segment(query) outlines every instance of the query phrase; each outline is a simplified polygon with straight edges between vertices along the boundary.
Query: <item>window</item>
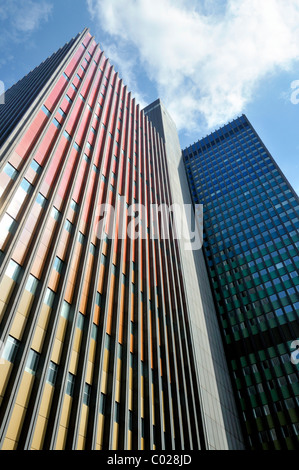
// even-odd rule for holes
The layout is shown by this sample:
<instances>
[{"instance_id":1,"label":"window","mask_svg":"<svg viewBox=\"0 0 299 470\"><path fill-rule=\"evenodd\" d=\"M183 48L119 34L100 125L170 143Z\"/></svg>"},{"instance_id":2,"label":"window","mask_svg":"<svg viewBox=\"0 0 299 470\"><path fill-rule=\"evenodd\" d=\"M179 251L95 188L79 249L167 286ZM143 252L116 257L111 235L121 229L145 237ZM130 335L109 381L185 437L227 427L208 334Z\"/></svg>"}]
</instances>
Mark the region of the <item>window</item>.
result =
<instances>
[{"instance_id":1,"label":"window","mask_svg":"<svg viewBox=\"0 0 299 470\"><path fill-rule=\"evenodd\" d=\"M30 349L26 364L25 369L25 370L33 375L35 375L37 369L39 357L41 355L32 349Z\"/></svg>"},{"instance_id":2,"label":"window","mask_svg":"<svg viewBox=\"0 0 299 470\"><path fill-rule=\"evenodd\" d=\"M27 290L34 295L38 284L38 279L34 277L34 276L30 274L27 281L25 288Z\"/></svg>"},{"instance_id":3,"label":"window","mask_svg":"<svg viewBox=\"0 0 299 470\"><path fill-rule=\"evenodd\" d=\"M100 403L100 412L103 416L105 413L106 398L106 394L105 394L101 392Z\"/></svg>"},{"instance_id":4,"label":"window","mask_svg":"<svg viewBox=\"0 0 299 470\"><path fill-rule=\"evenodd\" d=\"M130 409L129 411L129 430L132 431L133 429L133 413Z\"/></svg>"},{"instance_id":5,"label":"window","mask_svg":"<svg viewBox=\"0 0 299 470\"><path fill-rule=\"evenodd\" d=\"M20 185L20 186L25 192L29 194L32 190L33 188L32 184L30 184L24 177Z\"/></svg>"},{"instance_id":6,"label":"window","mask_svg":"<svg viewBox=\"0 0 299 470\"><path fill-rule=\"evenodd\" d=\"M84 244L85 240L85 235L79 231L78 236L78 242L82 244Z\"/></svg>"},{"instance_id":7,"label":"window","mask_svg":"<svg viewBox=\"0 0 299 470\"><path fill-rule=\"evenodd\" d=\"M84 322L84 318L85 318L83 314L80 311L79 314L77 322L77 328L80 328L78 329L83 330Z\"/></svg>"},{"instance_id":8,"label":"window","mask_svg":"<svg viewBox=\"0 0 299 470\"><path fill-rule=\"evenodd\" d=\"M87 383L85 383L83 395L83 403L88 406L89 406L90 398L91 385Z\"/></svg>"},{"instance_id":9,"label":"window","mask_svg":"<svg viewBox=\"0 0 299 470\"><path fill-rule=\"evenodd\" d=\"M273 441L277 440L277 437L275 429L271 429L270 432L271 438Z\"/></svg>"},{"instance_id":10,"label":"window","mask_svg":"<svg viewBox=\"0 0 299 470\"><path fill-rule=\"evenodd\" d=\"M31 164L30 167L32 169L38 174L40 174L42 171L42 166L40 165L33 159Z\"/></svg>"},{"instance_id":11,"label":"window","mask_svg":"<svg viewBox=\"0 0 299 470\"><path fill-rule=\"evenodd\" d=\"M20 341L11 336L8 336L3 352L1 357L6 360L12 363L14 362L20 343Z\"/></svg>"},{"instance_id":12,"label":"window","mask_svg":"<svg viewBox=\"0 0 299 470\"><path fill-rule=\"evenodd\" d=\"M55 258L53 267L60 275L62 272L63 266L63 262L60 258L56 256L56 258Z\"/></svg>"},{"instance_id":13,"label":"window","mask_svg":"<svg viewBox=\"0 0 299 470\"><path fill-rule=\"evenodd\" d=\"M61 129L62 126L61 125L55 117L52 122L58 129Z\"/></svg>"},{"instance_id":14,"label":"window","mask_svg":"<svg viewBox=\"0 0 299 470\"><path fill-rule=\"evenodd\" d=\"M70 234L72 231L73 224L68 220L66 220L65 224L65 228Z\"/></svg>"},{"instance_id":15,"label":"window","mask_svg":"<svg viewBox=\"0 0 299 470\"><path fill-rule=\"evenodd\" d=\"M96 304L99 306L101 306L102 295L101 293L97 291L96 296Z\"/></svg>"},{"instance_id":16,"label":"window","mask_svg":"<svg viewBox=\"0 0 299 470\"><path fill-rule=\"evenodd\" d=\"M298 375L295 373L294 373L288 376L288 378L290 383L293 384L297 384L298 382ZM279 379L278 380L284 379L285 383L282 385L286 385L286 381L285 377L282 377Z\"/></svg>"},{"instance_id":17,"label":"window","mask_svg":"<svg viewBox=\"0 0 299 470\"><path fill-rule=\"evenodd\" d=\"M21 270L21 266L13 260L11 259L5 272L5 275L9 277L15 281L17 281L19 275Z\"/></svg>"},{"instance_id":18,"label":"window","mask_svg":"<svg viewBox=\"0 0 299 470\"><path fill-rule=\"evenodd\" d=\"M76 212L78 212L79 205L77 204L78 203L73 200L75 199L72 199L70 205L71 209L72 209Z\"/></svg>"},{"instance_id":19,"label":"window","mask_svg":"<svg viewBox=\"0 0 299 470\"><path fill-rule=\"evenodd\" d=\"M72 138L68 132L64 130L63 134L65 138L69 141L73 140L72 139Z\"/></svg>"},{"instance_id":20,"label":"window","mask_svg":"<svg viewBox=\"0 0 299 470\"><path fill-rule=\"evenodd\" d=\"M9 214L5 213L1 221L1 230L4 234L4 232L8 232L12 233L14 232L14 228L16 224L16 222Z\"/></svg>"},{"instance_id":21,"label":"window","mask_svg":"<svg viewBox=\"0 0 299 470\"><path fill-rule=\"evenodd\" d=\"M54 386L56 381L58 369L58 365L52 361L50 361L49 367L48 371L47 382L53 386Z\"/></svg>"},{"instance_id":22,"label":"window","mask_svg":"<svg viewBox=\"0 0 299 470\"><path fill-rule=\"evenodd\" d=\"M75 141L73 145L75 149L79 152L82 150L80 146L79 146Z\"/></svg>"},{"instance_id":23,"label":"window","mask_svg":"<svg viewBox=\"0 0 299 470\"><path fill-rule=\"evenodd\" d=\"M74 386L75 376L69 372L68 375L66 389L66 394L73 396L73 392Z\"/></svg>"},{"instance_id":24,"label":"window","mask_svg":"<svg viewBox=\"0 0 299 470\"><path fill-rule=\"evenodd\" d=\"M253 409L253 411L255 418L258 418L262 416L262 412L260 407Z\"/></svg>"},{"instance_id":25,"label":"window","mask_svg":"<svg viewBox=\"0 0 299 470\"><path fill-rule=\"evenodd\" d=\"M49 288L48 287L45 295L44 302L44 303L50 307L52 307L54 300L55 296L55 292L53 291Z\"/></svg>"},{"instance_id":26,"label":"window","mask_svg":"<svg viewBox=\"0 0 299 470\"><path fill-rule=\"evenodd\" d=\"M51 211L51 215L55 220L59 220L60 216L60 211L53 206Z\"/></svg>"},{"instance_id":27,"label":"window","mask_svg":"<svg viewBox=\"0 0 299 470\"><path fill-rule=\"evenodd\" d=\"M90 243L90 253L93 255L95 255L96 250L96 246L92 243Z\"/></svg>"},{"instance_id":28,"label":"window","mask_svg":"<svg viewBox=\"0 0 299 470\"><path fill-rule=\"evenodd\" d=\"M92 328L91 334L91 338L95 340L97 339L98 327L95 323L93 323Z\"/></svg>"},{"instance_id":29,"label":"window","mask_svg":"<svg viewBox=\"0 0 299 470\"><path fill-rule=\"evenodd\" d=\"M45 116L50 117L51 115L51 113L48 108L44 105L42 107L42 111L47 115Z\"/></svg>"},{"instance_id":30,"label":"window","mask_svg":"<svg viewBox=\"0 0 299 470\"><path fill-rule=\"evenodd\" d=\"M68 302L64 300L62 306L61 312L61 316L65 318L66 319L68 319L70 312L71 306Z\"/></svg>"},{"instance_id":31,"label":"window","mask_svg":"<svg viewBox=\"0 0 299 470\"><path fill-rule=\"evenodd\" d=\"M39 192L36 199L37 205L38 203L41 207L45 207L47 202L47 199L40 193Z\"/></svg>"},{"instance_id":32,"label":"window","mask_svg":"<svg viewBox=\"0 0 299 470\"><path fill-rule=\"evenodd\" d=\"M65 118L66 116L66 114L60 107L58 111L59 112L61 116Z\"/></svg>"},{"instance_id":33,"label":"window","mask_svg":"<svg viewBox=\"0 0 299 470\"><path fill-rule=\"evenodd\" d=\"M118 423L119 423L120 411L120 406L118 402L115 402L115 422Z\"/></svg>"},{"instance_id":34,"label":"window","mask_svg":"<svg viewBox=\"0 0 299 470\"><path fill-rule=\"evenodd\" d=\"M10 163L7 163L5 166L3 171L12 179L16 179L18 172Z\"/></svg>"},{"instance_id":35,"label":"window","mask_svg":"<svg viewBox=\"0 0 299 470\"><path fill-rule=\"evenodd\" d=\"M286 408L289 409L295 409L295 403L293 399L292 398L288 398L290 399L285 400Z\"/></svg>"}]
</instances>

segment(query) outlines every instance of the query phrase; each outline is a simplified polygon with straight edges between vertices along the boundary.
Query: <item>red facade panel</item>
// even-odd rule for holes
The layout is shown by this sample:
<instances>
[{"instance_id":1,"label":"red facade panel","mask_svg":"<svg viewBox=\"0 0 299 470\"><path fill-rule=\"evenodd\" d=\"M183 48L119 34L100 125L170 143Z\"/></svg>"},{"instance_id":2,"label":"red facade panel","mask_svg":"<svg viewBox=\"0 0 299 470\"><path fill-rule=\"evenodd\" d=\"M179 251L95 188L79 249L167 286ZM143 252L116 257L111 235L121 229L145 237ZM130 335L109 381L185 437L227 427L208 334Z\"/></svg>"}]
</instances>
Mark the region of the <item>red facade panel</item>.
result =
<instances>
[{"instance_id":1,"label":"red facade panel","mask_svg":"<svg viewBox=\"0 0 299 470\"><path fill-rule=\"evenodd\" d=\"M61 181L58 191L58 195L62 200L66 197L67 193L69 187L73 181L73 177L76 164L76 161L79 157L78 152L73 148L70 153L67 164L64 171L62 180ZM48 184L49 183L49 179L47 179ZM53 166L53 172L55 171ZM49 172L49 176L50 178L50 174ZM58 159L57 162L58 164Z\"/></svg>"},{"instance_id":2,"label":"red facade panel","mask_svg":"<svg viewBox=\"0 0 299 470\"><path fill-rule=\"evenodd\" d=\"M65 74L69 77L71 77L80 61L85 51L85 48L81 45L78 49L69 63L65 70Z\"/></svg>"}]
</instances>

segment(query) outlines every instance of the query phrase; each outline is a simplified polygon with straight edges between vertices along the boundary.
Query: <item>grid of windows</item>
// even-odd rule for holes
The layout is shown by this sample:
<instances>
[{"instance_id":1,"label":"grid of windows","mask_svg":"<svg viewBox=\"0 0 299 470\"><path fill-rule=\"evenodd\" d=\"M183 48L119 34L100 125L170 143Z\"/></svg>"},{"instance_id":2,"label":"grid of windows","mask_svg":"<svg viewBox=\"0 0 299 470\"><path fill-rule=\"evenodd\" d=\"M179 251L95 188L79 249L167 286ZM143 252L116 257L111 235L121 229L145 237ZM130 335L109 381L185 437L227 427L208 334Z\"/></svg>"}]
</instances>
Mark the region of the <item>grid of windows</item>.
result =
<instances>
[{"instance_id":1,"label":"grid of windows","mask_svg":"<svg viewBox=\"0 0 299 470\"><path fill-rule=\"evenodd\" d=\"M292 386L293 374L298 378L298 369L290 360L290 342L299 337L298 321L299 317L299 235L299 198L293 190L245 116L243 116L184 150L183 157L194 204L204 203L204 252L229 358L231 362L238 395L241 400L241 410L247 424L246 432L250 437L252 448L271 448L270 440L274 448L293 448L299 445L294 430L289 429L288 440L282 428L282 421L275 416L275 404L281 397L287 423L298 423L298 415L294 410L292 416L287 411L285 400L290 398L294 401L298 394L298 388ZM259 433L258 415L265 413L271 416L271 422L263 421L264 434Z\"/></svg>"}]
</instances>

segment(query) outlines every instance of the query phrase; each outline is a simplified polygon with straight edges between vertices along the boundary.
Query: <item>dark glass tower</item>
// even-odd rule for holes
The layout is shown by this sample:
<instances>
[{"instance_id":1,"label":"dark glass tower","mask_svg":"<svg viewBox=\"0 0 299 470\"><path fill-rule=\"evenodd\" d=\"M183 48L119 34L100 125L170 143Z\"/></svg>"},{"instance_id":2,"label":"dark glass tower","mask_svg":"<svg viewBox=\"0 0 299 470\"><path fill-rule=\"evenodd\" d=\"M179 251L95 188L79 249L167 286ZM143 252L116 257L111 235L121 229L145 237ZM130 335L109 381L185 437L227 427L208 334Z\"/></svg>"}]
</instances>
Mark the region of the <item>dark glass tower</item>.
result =
<instances>
[{"instance_id":1,"label":"dark glass tower","mask_svg":"<svg viewBox=\"0 0 299 470\"><path fill-rule=\"evenodd\" d=\"M204 203L204 253L226 348L228 361L235 387L235 391L249 447L255 449L298 449L299 422L298 417L299 393L297 361L290 359L296 341L299 337L299 281L298 272L299 222L298 218L299 200L296 194L246 117L244 115L182 151L193 203Z\"/></svg>"}]
</instances>

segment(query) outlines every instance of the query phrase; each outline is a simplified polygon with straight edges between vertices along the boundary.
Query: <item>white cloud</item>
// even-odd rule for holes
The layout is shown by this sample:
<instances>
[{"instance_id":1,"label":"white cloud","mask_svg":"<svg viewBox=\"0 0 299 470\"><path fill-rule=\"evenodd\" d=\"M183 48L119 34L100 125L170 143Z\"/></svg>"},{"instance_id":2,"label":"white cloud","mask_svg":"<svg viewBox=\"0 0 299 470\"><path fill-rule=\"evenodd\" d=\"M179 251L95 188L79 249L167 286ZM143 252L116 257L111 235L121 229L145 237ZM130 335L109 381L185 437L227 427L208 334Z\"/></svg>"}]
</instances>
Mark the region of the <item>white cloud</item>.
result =
<instances>
[{"instance_id":1,"label":"white cloud","mask_svg":"<svg viewBox=\"0 0 299 470\"><path fill-rule=\"evenodd\" d=\"M142 67L150 79L156 84L159 96L165 104L176 122L178 129L195 129L200 116L204 117L209 128L223 124L242 112L247 103L251 101L260 80L280 70L288 70L299 57L299 0L206 0L199 2L195 0L87 0L89 11L98 22L101 29L110 35L115 51L119 51L115 61L121 67L120 56L126 47L131 47L131 67L127 61L125 73L130 79L137 74L136 66ZM114 60L112 48L110 59Z\"/></svg>"},{"instance_id":2,"label":"white cloud","mask_svg":"<svg viewBox=\"0 0 299 470\"><path fill-rule=\"evenodd\" d=\"M2 21L5 20L5 28L2 27L2 37L9 35L8 36L10 40L17 41L24 40L24 34L29 34L38 29L41 25L41 23L48 20L53 8L52 4L45 0L38 1L36 0L11 0L0 6L0 12Z\"/></svg>"},{"instance_id":3,"label":"white cloud","mask_svg":"<svg viewBox=\"0 0 299 470\"><path fill-rule=\"evenodd\" d=\"M52 10L53 6L49 3L45 1L36 1L28 0L25 2L20 2L19 6L12 22L15 28L19 31L25 33L30 33L38 29L42 21L47 21Z\"/></svg>"}]
</instances>

